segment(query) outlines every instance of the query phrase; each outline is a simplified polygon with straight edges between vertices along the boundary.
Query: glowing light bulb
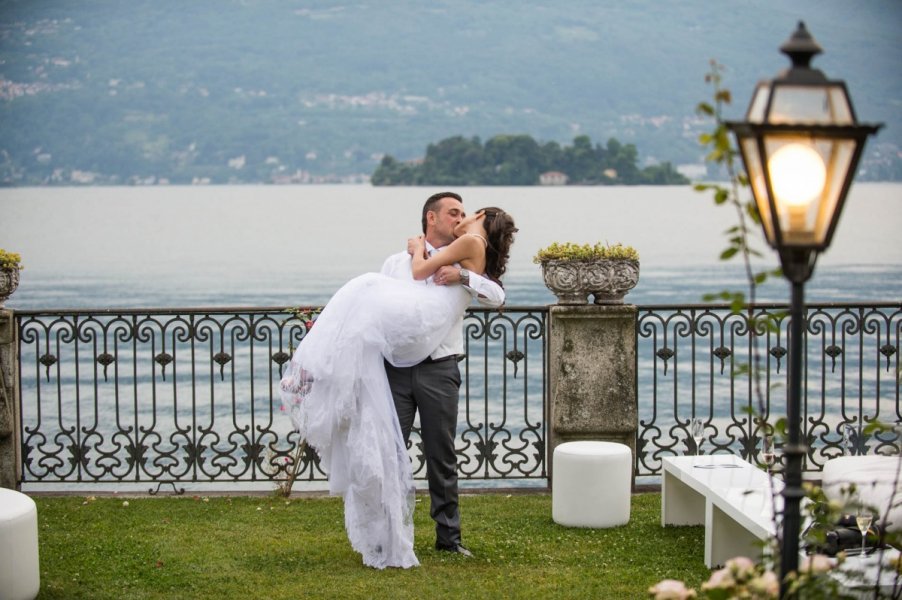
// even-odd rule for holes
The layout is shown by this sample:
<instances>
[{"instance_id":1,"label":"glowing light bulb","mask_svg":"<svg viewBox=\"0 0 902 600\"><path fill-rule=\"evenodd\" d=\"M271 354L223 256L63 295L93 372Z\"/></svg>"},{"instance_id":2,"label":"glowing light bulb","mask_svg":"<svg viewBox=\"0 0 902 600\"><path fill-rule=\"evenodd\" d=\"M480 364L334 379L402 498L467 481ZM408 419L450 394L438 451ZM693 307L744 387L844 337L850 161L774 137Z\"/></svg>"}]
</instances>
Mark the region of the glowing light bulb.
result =
<instances>
[{"instance_id":1,"label":"glowing light bulb","mask_svg":"<svg viewBox=\"0 0 902 600\"><path fill-rule=\"evenodd\" d=\"M772 187L778 203L786 205L793 211L792 207L805 208L813 201L821 196L826 180L826 171L824 163L820 155L809 146L798 143L789 143L780 148L768 161Z\"/></svg>"},{"instance_id":2,"label":"glowing light bulb","mask_svg":"<svg viewBox=\"0 0 902 600\"><path fill-rule=\"evenodd\" d=\"M768 166L784 242L788 245L809 245L815 242L814 220L810 214L811 204L822 196L826 180L826 171L824 163L819 154L809 146L801 143L789 143L780 148L768 161Z\"/></svg>"}]
</instances>

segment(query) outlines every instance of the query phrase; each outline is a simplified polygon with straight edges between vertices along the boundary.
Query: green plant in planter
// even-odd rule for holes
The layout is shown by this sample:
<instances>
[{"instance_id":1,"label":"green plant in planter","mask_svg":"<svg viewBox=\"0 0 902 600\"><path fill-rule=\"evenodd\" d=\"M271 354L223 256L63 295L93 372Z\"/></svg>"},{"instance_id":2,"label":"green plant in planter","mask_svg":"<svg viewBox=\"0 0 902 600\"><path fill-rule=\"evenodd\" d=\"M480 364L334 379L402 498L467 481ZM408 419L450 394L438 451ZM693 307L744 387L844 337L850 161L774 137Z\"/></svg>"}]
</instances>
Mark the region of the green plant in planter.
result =
<instances>
[{"instance_id":1,"label":"green plant in planter","mask_svg":"<svg viewBox=\"0 0 902 600\"><path fill-rule=\"evenodd\" d=\"M587 244L580 245L570 242L561 243L555 242L539 250L533 259L536 264L553 260L639 260L639 255L635 248L618 243L613 245L597 243L593 245Z\"/></svg>"},{"instance_id":2,"label":"green plant in planter","mask_svg":"<svg viewBox=\"0 0 902 600\"><path fill-rule=\"evenodd\" d=\"M556 295L559 304L585 304L590 294L594 296L596 304L622 304L624 296L637 284L639 276L639 254L634 248L617 243L613 245L600 243L579 245L571 242L561 243L555 242L537 252L533 262L542 265L544 284Z\"/></svg>"},{"instance_id":3,"label":"green plant in planter","mask_svg":"<svg viewBox=\"0 0 902 600\"><path fill-rule=\"evenodd\" d=\"M10 271L15 269L22 270L25 268L21 263L21 257L18 253L8 252L0 247L0 270Z\"/></svg>"},{"instance_id":4,"label":"green plant in planter","mask_svg":"<svg viewBox=\"0 0 902 600\"><path fill-rule=\"evenodd\" d=\"M5 251L4 249L0 249L0 308L3 308L4 303L17 288L19 284L20 275L20 271L23 267L21 263L21 258L19 254Z\"/></svg>"}]
</instances>

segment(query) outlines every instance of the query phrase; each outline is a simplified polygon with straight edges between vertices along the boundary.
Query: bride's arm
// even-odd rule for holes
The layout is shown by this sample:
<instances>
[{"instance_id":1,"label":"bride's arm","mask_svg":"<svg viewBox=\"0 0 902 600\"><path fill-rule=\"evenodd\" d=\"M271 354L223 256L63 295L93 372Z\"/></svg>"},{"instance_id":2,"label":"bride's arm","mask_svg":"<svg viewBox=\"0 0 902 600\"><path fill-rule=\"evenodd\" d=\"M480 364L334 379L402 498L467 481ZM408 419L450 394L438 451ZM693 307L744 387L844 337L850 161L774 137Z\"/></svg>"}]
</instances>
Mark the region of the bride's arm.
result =
<instances>
[{"instance_id":1,"label":"bride's arm","mask_svg":"<svg viewBox=\"0 0 902 600\"><path fill-rule=\"evenodd\" d=\"M475 260L480 254L484 254L484 248L481 240L473 236L461 236L439 252L434 253L432 257L425 257L425 240L419 235L415 250L412 254L412 273L415 280L422 280L428 278L440 267L457 263L468 259Z\"/></svg>"}]
</instances>

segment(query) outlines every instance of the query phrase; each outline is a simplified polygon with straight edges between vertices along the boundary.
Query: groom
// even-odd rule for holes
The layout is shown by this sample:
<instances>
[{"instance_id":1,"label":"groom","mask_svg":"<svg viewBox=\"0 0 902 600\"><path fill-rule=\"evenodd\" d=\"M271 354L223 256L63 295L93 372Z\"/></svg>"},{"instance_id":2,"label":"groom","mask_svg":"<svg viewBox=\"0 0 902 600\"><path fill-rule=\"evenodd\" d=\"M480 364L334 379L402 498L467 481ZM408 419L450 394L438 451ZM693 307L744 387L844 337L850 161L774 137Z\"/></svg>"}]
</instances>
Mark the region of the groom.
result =
<instances>
[{"instance_id":1,"label":"groom","mask_svg":"<svg viewBox=\"0 0 902 600\"><path fill-rule=\"evenodd\" d=\"M458 406L458 395L461 379L458 363L463 357L462 312L457 324L433 354L419 364L405 368L395 367L386 362L385 366L404 440L408 443L415 416L419 410L421 435L424 449L431 504L430 513L436 524L436 549L458 553L469 557L473 554L462 545L458 496L457 460L455 446ZM443 191L428 198L423 208L422 221L427 250L430 254L440 250L455 239L453 231L465 216L461 195ZM463 285L480 303L492 307L502 306L505 298L503 289L495 282L456 266L443 266L433 276L433 283L440 285ZM412 280L410 254L406 251L390 256L384 263L381 273L395 278Z\"/></svg>"}]
</instances>

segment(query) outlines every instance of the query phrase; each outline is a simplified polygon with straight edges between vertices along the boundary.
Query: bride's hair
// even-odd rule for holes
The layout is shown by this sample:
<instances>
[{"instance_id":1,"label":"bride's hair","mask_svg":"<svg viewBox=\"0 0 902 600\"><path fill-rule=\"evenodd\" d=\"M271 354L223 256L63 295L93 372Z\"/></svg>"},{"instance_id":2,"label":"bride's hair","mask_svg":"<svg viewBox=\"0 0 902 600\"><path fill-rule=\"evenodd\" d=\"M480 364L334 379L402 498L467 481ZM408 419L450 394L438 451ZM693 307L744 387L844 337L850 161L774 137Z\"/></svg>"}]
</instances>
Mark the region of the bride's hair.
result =
<instances>
[{"instance_id":1,"label":"bride's hair","mask_svg":"<svg viewBox=\"0 0 902 600\"><path fill-rule=\"evenodd\" d=\"M502 209L495 207L488 207L481 209L485 214L483 225L487 234L486 267L486 275L499 283L502 276L505 272L510 255L510 248L514 240L514 233L518 231L511 216Z\"/></svg>"}]
</instances>

